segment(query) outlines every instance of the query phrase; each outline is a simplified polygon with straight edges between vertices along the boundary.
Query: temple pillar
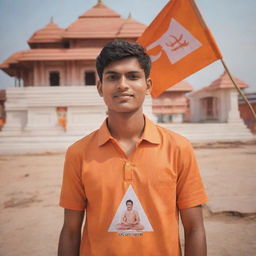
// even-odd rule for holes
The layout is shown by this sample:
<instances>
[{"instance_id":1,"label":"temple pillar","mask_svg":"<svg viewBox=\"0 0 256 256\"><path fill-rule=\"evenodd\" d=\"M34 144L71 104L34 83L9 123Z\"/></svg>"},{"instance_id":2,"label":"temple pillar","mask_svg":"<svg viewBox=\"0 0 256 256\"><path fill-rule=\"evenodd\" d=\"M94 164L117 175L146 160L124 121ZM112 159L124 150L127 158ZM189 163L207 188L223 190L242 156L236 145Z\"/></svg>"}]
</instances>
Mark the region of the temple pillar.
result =
<instances>
[{"instance_id":1,"label":"temple pillar","mask_svg":"<svg viewBox=\"0 0 256 256\"><path fill-rule=\"evenodd\" d=\"M34 72L33 73L34 77L33 75L33 84L34 86L38 86L39 84L39 77L40 77L39 73L39 69L38 62L34 62L33 69Z\"/></svg>"},{"instance_id":2,"label":"temple pillar","mask_svg":"<svg viewBox=\"0 0 256 256\"><path fill-rule=\"evenodd\" d=\"M238 106L238 94L236 90L234 89L229 89L227 94L228 100L228 106L227 121L228 123L235 122L241 122L240 114Z\"/></svg>"},{"instance_id":3,"label":"temple pillar","mask_svg":"<svg viewBox=\"0 0 256 256\"><path fill-rule=\"evenodd\" d=\"M75 61L71 61L70 66L71 83L70 85L75 86L76 86L80 85L79 80L77 73L77 65Z\"/></svg>"}]
</instances>

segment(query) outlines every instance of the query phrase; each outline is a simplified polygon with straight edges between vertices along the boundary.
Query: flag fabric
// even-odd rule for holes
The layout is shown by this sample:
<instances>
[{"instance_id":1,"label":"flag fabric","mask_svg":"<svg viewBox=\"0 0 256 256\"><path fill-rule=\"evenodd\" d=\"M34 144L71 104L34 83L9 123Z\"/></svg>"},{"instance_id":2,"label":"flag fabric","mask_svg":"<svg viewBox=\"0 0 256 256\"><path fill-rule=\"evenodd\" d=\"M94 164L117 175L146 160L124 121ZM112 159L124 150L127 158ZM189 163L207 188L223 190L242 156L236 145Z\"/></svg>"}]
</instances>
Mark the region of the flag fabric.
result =
<instances>
[{"instance_id":1,"label":"flag fabric","mask_svg":"<svg viewBox=\"0 0 256 256\"><path fill-rule=\"evenodd\" d=\"M215 61L222 58L221 54L216 43L209 30L205 24L193 0L170 0L167 4L148 27L137 41L140 44L145 48L152 61L151 77L153 82L152 96L157 97L168 88L174 85L188 76L196 72Z\"/></svg>"}]
</instances>

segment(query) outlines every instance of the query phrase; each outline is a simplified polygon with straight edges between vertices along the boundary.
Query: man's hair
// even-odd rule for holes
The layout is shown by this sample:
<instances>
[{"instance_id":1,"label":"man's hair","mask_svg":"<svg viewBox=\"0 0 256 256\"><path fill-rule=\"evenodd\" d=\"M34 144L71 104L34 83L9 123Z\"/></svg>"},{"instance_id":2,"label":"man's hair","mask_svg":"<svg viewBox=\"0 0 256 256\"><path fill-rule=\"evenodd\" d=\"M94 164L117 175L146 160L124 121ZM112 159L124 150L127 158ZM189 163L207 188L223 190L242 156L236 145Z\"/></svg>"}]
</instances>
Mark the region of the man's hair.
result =
<instances>
[{"instance_id":1,"label":"man's hair","mask_svg":"<svg viewBox=\"0 0 256 256\"><path fill-rule=\"evenodd\" d=\"M144 70L145 76L147 79L149 77L151 65L151 61L150 58L142 46L136 43L132 43L127 41L121 40L117 40L117 39L107 44L106 44L99 55L96 60L96 66L98 75L100 79L100 81L102 81L103 73L104 69L111 63L115 61L121 60L129 57L133 57L137 58L141 68Z\"/></svg>"},{"instance_id":2,"label":"man's hair","mask_svg":"<svg viewBox=\"0 0 256 256\"><path fill-rule=\"evenodd\" d=\"M129 202L132 203L133 206L133 201L129 199L129 200L126 201L126 206L128 202L129 204Z\"/></svg>"}]
</instances>

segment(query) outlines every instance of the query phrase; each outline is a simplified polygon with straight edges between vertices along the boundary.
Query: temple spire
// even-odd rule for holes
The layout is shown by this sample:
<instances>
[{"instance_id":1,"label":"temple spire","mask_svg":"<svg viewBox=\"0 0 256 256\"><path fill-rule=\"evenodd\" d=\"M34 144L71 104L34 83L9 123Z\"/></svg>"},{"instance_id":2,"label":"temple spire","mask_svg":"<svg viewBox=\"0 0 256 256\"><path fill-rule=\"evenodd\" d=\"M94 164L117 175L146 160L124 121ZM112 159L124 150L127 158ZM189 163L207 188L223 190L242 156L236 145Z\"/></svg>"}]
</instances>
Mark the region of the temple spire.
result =
<instances>
[{"instance_id":1,"label":"temple spire","mask_svg":"<svg viewBox=\"0 0 256 256\"><path fill-rule=\"evenodd\" d=\"M102 1L104 0L97 0L97 5L96 3L95 7L105 6L104 2Z\"/></svg>"},{"instance_id":2,"label":"temple spire","mask_svg":"<svg viewBox=\"0 0 256 256\"><path fill-rule=\"evenodd\" d=\"M54 23L54 19L53 16L51 16L49 24L53 24Z\"/></svg>"}]
</instances>

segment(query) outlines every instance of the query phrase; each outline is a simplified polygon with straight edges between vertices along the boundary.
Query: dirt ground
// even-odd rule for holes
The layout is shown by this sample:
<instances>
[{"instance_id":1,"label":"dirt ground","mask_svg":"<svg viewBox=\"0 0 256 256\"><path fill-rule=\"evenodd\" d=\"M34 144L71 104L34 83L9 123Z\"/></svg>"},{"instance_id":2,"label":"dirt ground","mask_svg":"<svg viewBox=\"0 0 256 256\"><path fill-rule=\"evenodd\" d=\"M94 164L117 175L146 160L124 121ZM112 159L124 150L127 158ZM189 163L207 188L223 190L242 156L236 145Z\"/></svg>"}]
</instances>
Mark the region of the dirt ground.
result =
<instances>
[{"instance_id":1,"label":"dirt ground","mask_svg":"<svg viewBox=\"0 0 256 256\"><path fill-rule=\"evenodd\" d=\"M44 155L0 156L0 178L1 182L0 191L0 256L46 256L56 255L58 239L63 219L63 209L58 207L58 201L62 176L64 154ZM255 195L256 189L255 185L256 177L256 144L247 145L239 144L196 145L196 152L204 181L209 195L210 201L204 208L205 222L208 246L208 256L249 256L256 255L256 212Z\"/></svg>"}]
</instances>

